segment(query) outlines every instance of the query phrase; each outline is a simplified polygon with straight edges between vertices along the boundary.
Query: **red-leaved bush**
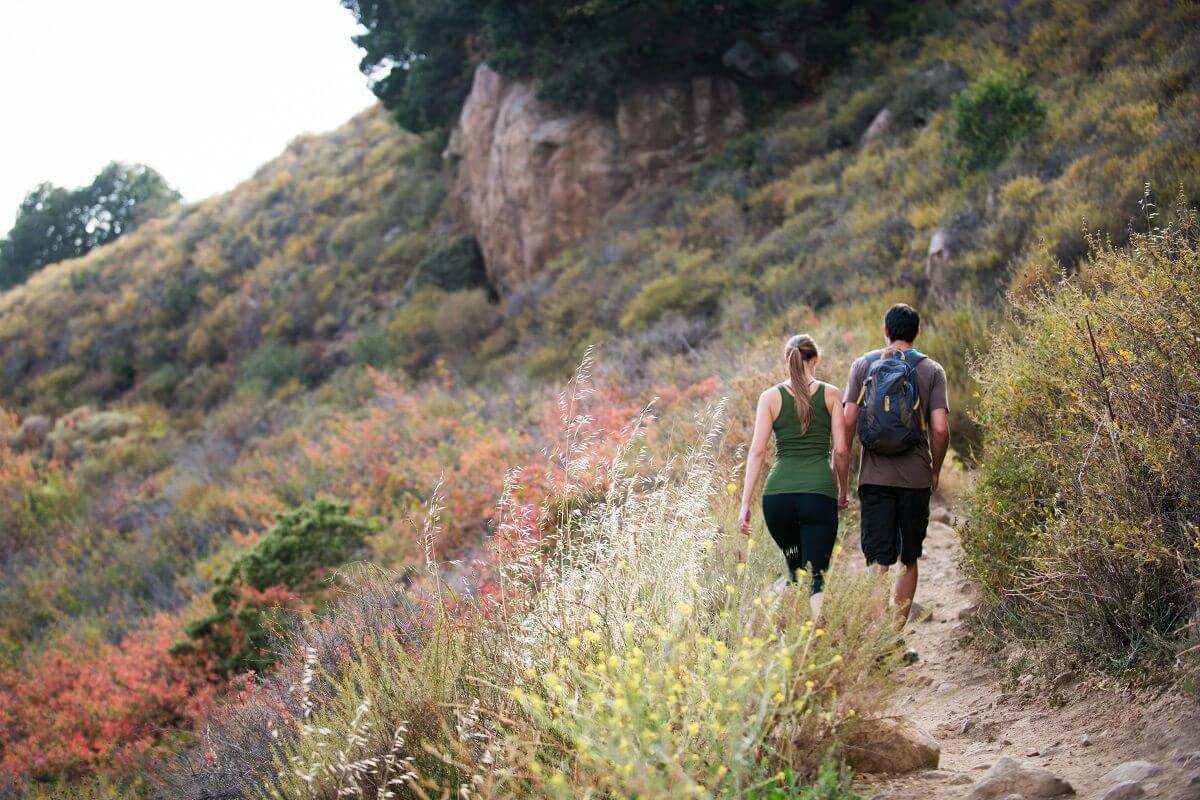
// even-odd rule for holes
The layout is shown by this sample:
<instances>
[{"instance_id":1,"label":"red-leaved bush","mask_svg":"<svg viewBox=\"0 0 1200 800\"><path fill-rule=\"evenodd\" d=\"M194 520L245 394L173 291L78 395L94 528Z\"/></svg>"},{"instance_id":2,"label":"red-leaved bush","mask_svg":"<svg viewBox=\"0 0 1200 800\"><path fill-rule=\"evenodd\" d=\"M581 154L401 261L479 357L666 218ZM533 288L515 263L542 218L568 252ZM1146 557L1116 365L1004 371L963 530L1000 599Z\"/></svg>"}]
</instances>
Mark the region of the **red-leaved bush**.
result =
<instances>
[{"instance_id":1,"label":"red-leaved bush","mask_svg":"<svg viewBox=\"0 0 1200 800\"><path fill-rule=\"evenodd\" d=\"M0 775L7 774L19 779L46 780L75 777L88 772L124 773L156 754L165 732L188 727L209 705L215 693L208 676L201 670L168 654L168 648L181 634L178 620L161 615L117 644L93 645L72 637L39 655L25 669L0 672Z\"/></svg>"}]
</instances>

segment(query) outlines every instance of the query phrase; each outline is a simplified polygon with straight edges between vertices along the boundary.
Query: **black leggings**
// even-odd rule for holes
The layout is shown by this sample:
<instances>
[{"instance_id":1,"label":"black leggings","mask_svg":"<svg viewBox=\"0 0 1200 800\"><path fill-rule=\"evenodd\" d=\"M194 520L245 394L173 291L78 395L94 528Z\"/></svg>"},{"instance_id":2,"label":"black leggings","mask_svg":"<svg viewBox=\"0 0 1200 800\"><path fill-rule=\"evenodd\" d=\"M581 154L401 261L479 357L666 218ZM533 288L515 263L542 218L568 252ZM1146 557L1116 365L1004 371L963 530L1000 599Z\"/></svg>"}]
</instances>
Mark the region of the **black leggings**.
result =
<instances>
[{"instance_id":1,"label":"black leggings","mask_svg":"<svg viewBox=\"0 0 1200 800\"><path fill-rule=\"evenodd\" d=\"M826 495L809 493L766 494L762 497L764 518L770 534L786 558L790 581L794 582L797 570L806 569L812 574L812 593L823 591L825 573L828 568L837 537L838 523L837 500Z\"/></svg>"}]
</instances>

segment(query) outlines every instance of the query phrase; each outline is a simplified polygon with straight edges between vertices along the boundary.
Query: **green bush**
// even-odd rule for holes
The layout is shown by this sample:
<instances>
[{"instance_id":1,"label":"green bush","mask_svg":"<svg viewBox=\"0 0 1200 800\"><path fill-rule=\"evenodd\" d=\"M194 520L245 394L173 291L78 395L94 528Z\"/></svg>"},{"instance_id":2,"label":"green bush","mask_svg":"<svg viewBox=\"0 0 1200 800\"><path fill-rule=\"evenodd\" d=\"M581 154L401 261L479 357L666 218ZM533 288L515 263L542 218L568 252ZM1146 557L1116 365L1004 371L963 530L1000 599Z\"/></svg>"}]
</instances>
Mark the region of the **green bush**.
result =
<instances>
[{"instance_id":1,"label":"green bush","mask_svg":"<svg viewBox=\"0 0 1200 800\"><path fill-rule=\"evenodd\" d=\"M483 259L476 241L471 237L461 237L450 244L434 251L421 260L411 281L410 288L415 289L431 287L449 292L488 285Z\"/></svg>"},{"instance_id":2,"label":"green bush","mask_svg":"<svg viewBox=\"0 0 1200 800\"><path fill-rule=\"evenodd\" d=\"M632 330L651 324L668 312L678 312L686 316L708 316L715 313L721 297L726 294L730 276L722 270L720 264L714 263L711 252L703 250L692 253L663 252L656 258L660 265L673 271L645 283L628 305L619 323L622 330Z\"/></svg>"},{"instance_id":3,"label":"green bush","mask_svg":"<svg viewBox=\"0 0 1200 800\"><path fill-rule=\"evenodd\" d=\"M765 777L758 786L750 789L743 797L747 800L861 800L860 796L851 789L852 771L832 756L826 756L810 782L803 781L803 775L793 772L781 773L777 776Z\"/></svg>"},{"instance_id":4,"label":"green bush","mask_svg":"<svg viewBox=\"0 0 1200 800\"><path fill-rule=\"evenodd\" d=\"M956 140L963 150L962 165L967 170L990 169L1005 161L1013 145L1033 137L1043 128L1046 116L1045 107L1036 89L1030 85L1026 74L1017 72L991 72L982 76L955 97L952 106Z\"/></svg>"},{"instance_id":5,"label":"green bush","mask_svg":"<svg viewBox=\"0 0 1200 800\"><path fill-rule=\"evenodd\" d=\"M160 367L147 377L144 385L146 390L157 400L164 403L172 402L176 388L187 376L186 372L179 366L171 362Z\"/></svg>"},{"instance_id":6,"label":"green bush","mask_svg":"<svg viewBox=\"0 0 1200 800\"><path fill-rule=\"evenodd\" d=\"M352 361L356 364L378 368L385 366L395 359L398 349L392 337L388 332L377 325L369 325L360 331L350 347Z\"/></svg>"},{"instance_id":7,"label":"green bush","mask_svg":"<svg viewBox=\"0 0 1200 800\"><path fill-rule=\"evenodd\" d=\"M217 670L228 675L251 669L260 670L274 662L274 655L268 649L282 616L289 610L320 600L321 574L326 569L347 562L363 544L371 526L348 516L348 505L332 500L320 499L279 515L276 522L249 551L241 556L216 580L212 598L214 613L190 624L186 630L191 642L176 646L176 652L199 651L212 660Z\"/></svg>"},{"instance_id":8,"label":"green bush","mask_svg":"<svg viewBox=\"0 0 1200 800\"><path fill-rule=\"evenodd\" d=\"M242 367L242 380L245 385L264 391L270 391L301 375L304 364L303 354L296 348L277 340L270 340L247 357Z\"/></svg>"},{"instance_id":9,"label":"green bush","mask_svg":"<svg viewBox=\"0 0 1200 800\"><path fill-rule=\"evenodd\" d=\"M999 335L975 375L983 390L975 420L985 432L984 459L969 502L969 523L962 531L967 570L983 589L985 629L1004 641L1016 638L1042 643L1048 655L1081 660L1115 673L1173 662L1200 610L1196 588L1200 573L1200 409L1193 400L1200 395L1200 307L1194 291L1200 283L1200 239L1195 212L1180 210L1180 221L1172 228L1135 236L1123 250L1094 242L1083 275L1017 303L1020 325Z\"/></svg>"}]
</instances>

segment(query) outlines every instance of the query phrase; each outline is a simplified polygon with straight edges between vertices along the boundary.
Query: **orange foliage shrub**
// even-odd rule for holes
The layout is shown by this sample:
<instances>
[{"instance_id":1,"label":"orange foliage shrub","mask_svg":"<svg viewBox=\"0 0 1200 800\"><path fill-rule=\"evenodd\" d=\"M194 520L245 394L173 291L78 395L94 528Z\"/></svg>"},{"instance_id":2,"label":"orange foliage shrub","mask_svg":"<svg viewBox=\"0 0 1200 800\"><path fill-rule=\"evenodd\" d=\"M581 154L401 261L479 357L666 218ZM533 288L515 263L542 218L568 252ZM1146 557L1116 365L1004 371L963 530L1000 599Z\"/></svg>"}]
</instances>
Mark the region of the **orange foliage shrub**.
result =
<instances>
[{"instance_id":1,"label":"orange foliage shrub","mask_svg":"<svg viewBox=\"0 0 1200 800\"><path fill-rule=\"evenodd\" d=\"M190 726L214 697L206 674L168 655L168 647L180 634L178 621L162 615L117 645L103 643L98 646L73 638L33 659L24 670L0 671L0 775L7 773L20 779L47 780L76 777L91 771L123 773L157 753L164 731Z\"/></svg>"}]
</instances>

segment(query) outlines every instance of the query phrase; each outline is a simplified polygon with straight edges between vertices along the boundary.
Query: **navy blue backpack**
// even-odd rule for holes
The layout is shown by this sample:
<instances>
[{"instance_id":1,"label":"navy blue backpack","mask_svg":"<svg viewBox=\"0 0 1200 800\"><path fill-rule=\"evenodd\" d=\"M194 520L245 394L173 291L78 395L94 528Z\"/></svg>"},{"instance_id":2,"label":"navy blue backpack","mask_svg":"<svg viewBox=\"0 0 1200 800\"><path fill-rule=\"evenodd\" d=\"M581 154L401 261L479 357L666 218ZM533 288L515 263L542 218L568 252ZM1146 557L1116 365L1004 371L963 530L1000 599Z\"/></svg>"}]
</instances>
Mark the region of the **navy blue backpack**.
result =
<instances>
[{"instance_id":1,"label":"navy blue backpack","mask_svg":"<svg viewBox=\"0 0 1200 800\"><path fill-rule=\"evenodd\" d=\"M885 456L899 455L924 442L926 424L919 393L916 366L925 356L914 349L903 351L890 348L882 351L874 351L866 356L868 367L857 402L859 409L857 424L858 435L863 448Z\"/></svg>"}]
</instances>

